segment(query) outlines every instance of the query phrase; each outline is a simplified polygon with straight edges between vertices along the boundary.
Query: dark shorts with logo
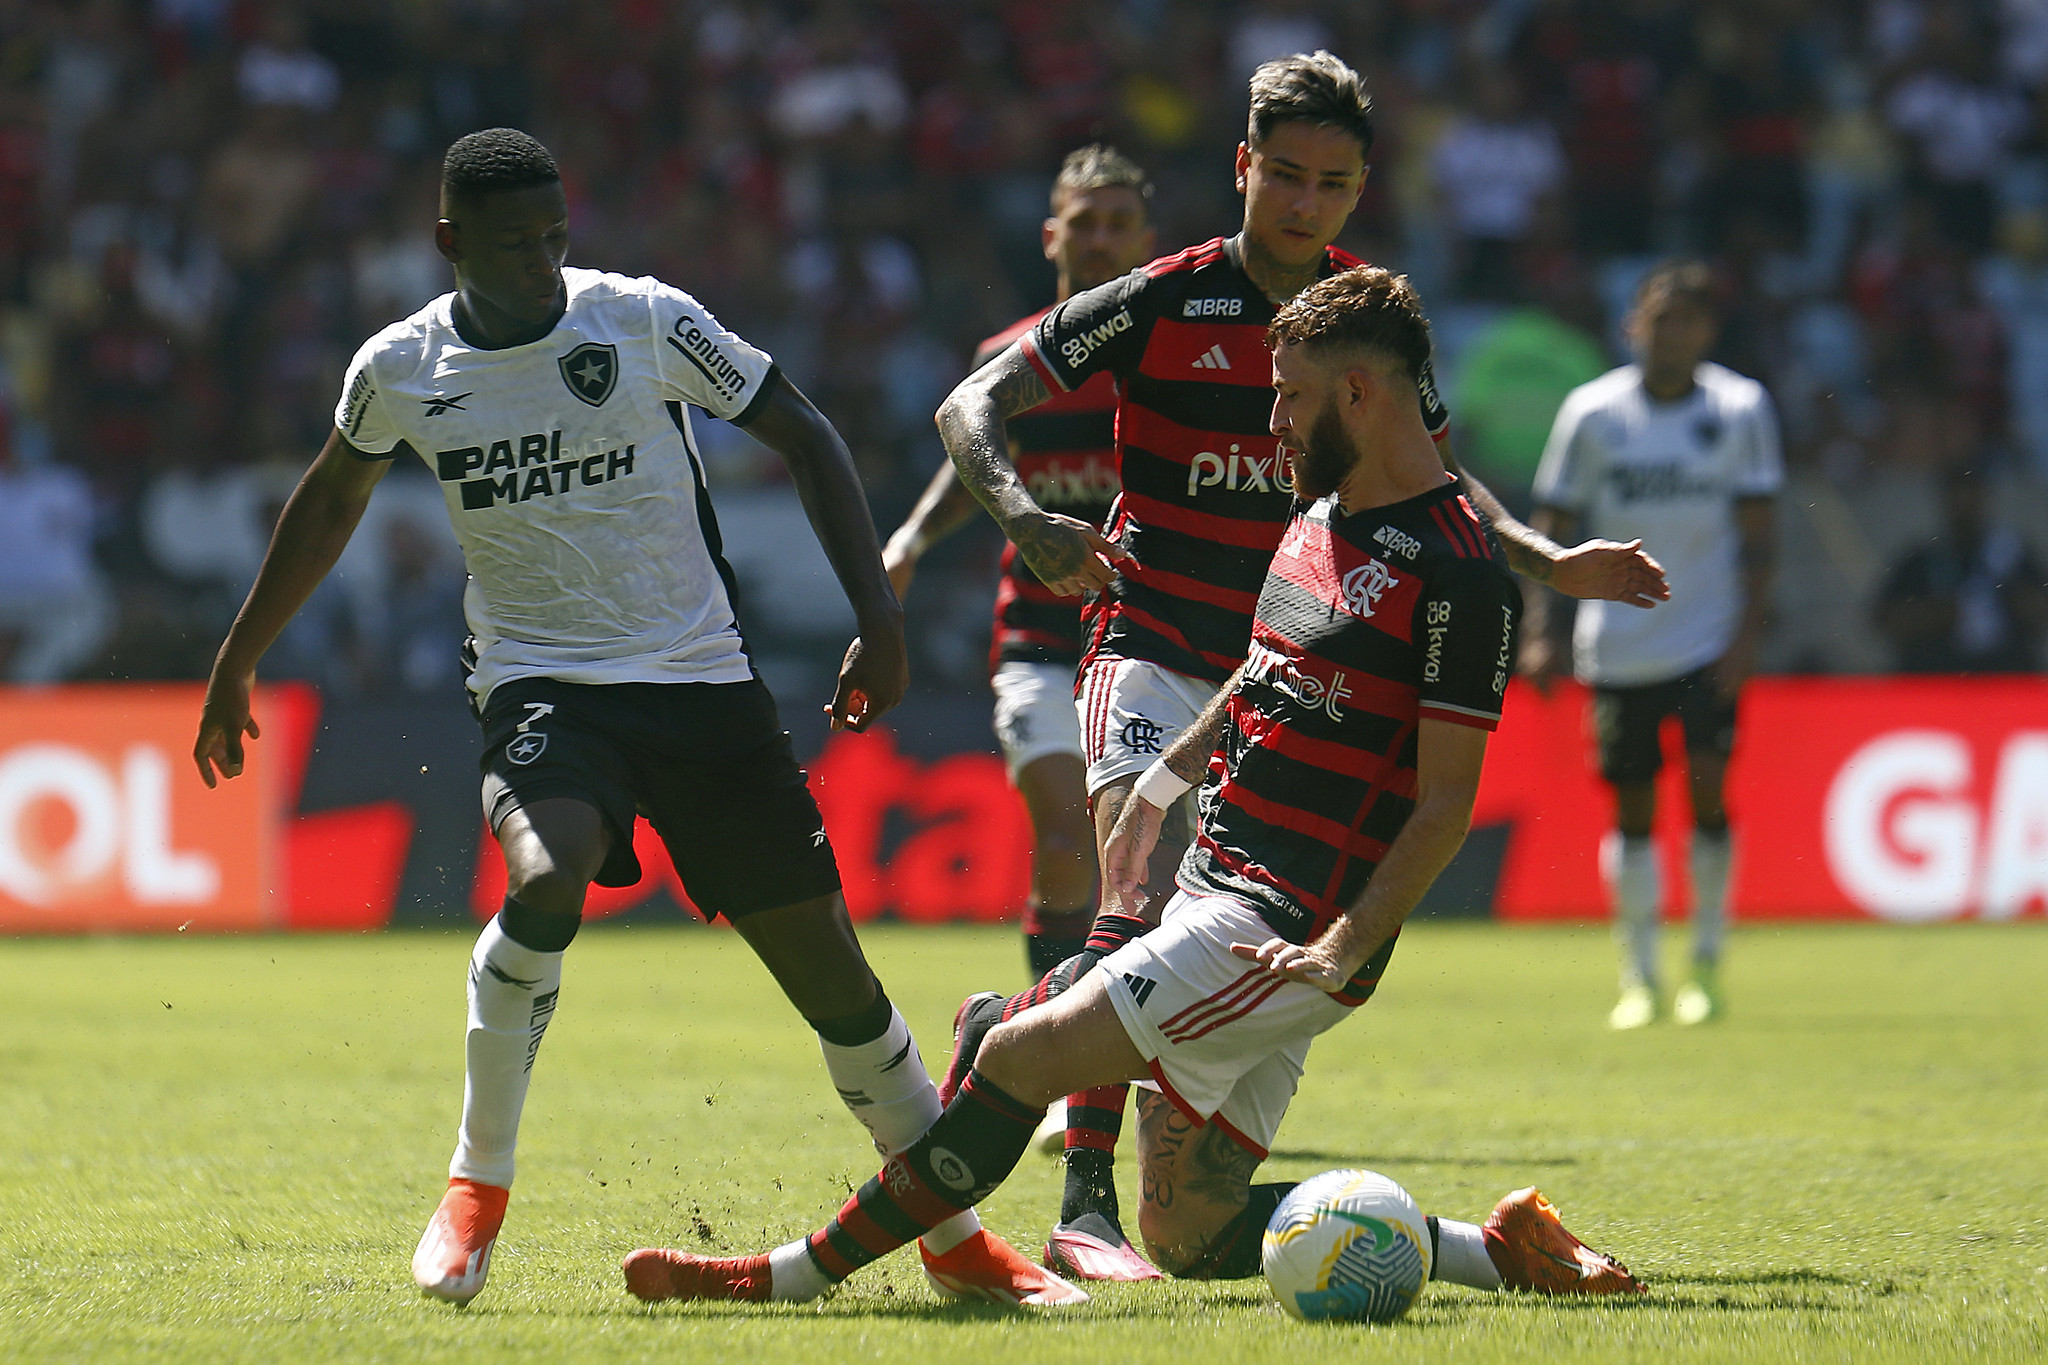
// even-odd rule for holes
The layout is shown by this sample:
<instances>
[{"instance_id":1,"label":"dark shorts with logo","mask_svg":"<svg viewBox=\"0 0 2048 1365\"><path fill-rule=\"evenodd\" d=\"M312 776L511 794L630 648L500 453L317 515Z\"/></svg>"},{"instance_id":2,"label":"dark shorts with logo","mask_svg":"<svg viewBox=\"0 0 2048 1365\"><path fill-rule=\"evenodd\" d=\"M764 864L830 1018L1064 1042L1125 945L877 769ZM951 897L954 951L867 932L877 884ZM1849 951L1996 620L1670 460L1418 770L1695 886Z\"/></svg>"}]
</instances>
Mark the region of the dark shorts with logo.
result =
<instances>
[{"instance_id":1,"label":"dark shorts with logo","mask_svg":"<svg viewBox=\"0 0 2048 1365\"><path fill-rule=\"evenodd\" d=\"M1711 665L1672 681L1641 686L1595 689L1593 711L1598 760L1603 778L1617 785L1635 785L1653 780L1663 765L1659 731L1665 718L1675 716L1681 724L1686 752L1730 756L1734 745L1737 713L1736 702L1719 694Z\"/></svg>"},{"instance_id":2,"label":"dark shorts with logo","mask_svg":"<svg viewBox=\"0 0 2048 1365\"><path fill-rule=\"evenodd\" d=\"M578 798L598 808L608 827L611 847L595 881L604 886L630 886L642 876L631 842L636 814L645 815L665 843L686 893L708 915L741 916L831 894L842 884L822 819L780 723L773 697L758 679L736 684L674 683L573 684L550 679L519 679L494 688L481 715L485 746L482 758L484 811L494 833L511 810L552 798Z\"/></svg>"}]
</instances>

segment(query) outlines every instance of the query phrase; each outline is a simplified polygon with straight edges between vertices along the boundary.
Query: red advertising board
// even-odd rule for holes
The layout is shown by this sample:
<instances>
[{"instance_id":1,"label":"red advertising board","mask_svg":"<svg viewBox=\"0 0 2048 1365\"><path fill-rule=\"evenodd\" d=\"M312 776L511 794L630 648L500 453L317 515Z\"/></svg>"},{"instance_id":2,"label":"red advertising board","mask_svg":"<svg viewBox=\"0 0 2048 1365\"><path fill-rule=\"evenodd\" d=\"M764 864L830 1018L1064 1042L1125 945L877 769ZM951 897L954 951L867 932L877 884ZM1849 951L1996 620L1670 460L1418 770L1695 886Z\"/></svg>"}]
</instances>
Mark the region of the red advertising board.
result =
<instances>
[{"instance_id":1,"label":"red advertising board","mask_svg":"<svg viewBox=\"0 0 2048 1365\"><path fill-rule=\"evenodd\" d=\"M393 800L300 816L296 804L317 734L319 699L303 686L262 688L256 710L264 728L243 778L206 790L188 757L201 694L197 685L134 685L0 692L0 933L375 928L390 922L417 813ZM2048 678L1994 679L1763 679L1746 691L1728 801L1738 830L1735 913L1745 919L1822 918L1915 921L2048 916ZM888 916L912 922L1015 919L1027 892L1029 825L996 757L982 752L917 758L880 729L833 736L809 765L857 920ZM1612 824L1612 798L1591 770L1586 693L1568 685L1544 695L1516 682L1488 757L1474 824L1508 829L1492 909L1503 920L1587 920L1605 915L1599 852ZM1658 806L1669 914L1686 909L1684 776L1674 733ZM688 906L660 844L643 822L635 841L647 875L637 887L592 891L593 918L630 909L662 892ZM503 873L493 842L483 836L467 899L473 914L490 915L502 899Z\"/></svg>"},{"instance_id":2,"label":"red advertising board","mask_svg":"<svg viewBox=\"0 0 2048 1365\"><path fill-rule=\"evenodd\" d=\"M2048 907L2048 679L2029 678L1762 679L1744 693L1737 753L1728 777L1728 805L1738 835L1733 910L1742 919L1869 918L1903 921L2041 916ZM1507 919L1584 919L1604 913L1599 851L1612 821L1612 800L1590 767L1587 696L1577 687L1558 688L1546 697L1518 682L1511 691L1504 723L1490 748L1474 823L1512 826L1494 911ZM1671 913L1686 908L1684 833L1689 823L1676 735L1666 735L1669 762L1660 783L1658 832Z\"/></svg>"},{"instance_id":3,"label":"red advertising board","mask_svg":"<svg viewBox=\"0 0 2048 1365\"><path fill-rule=\"evenodd\" d=\"M0 933L374 927L387 921L413 820L399 803L382 803L302 818L292 815L314 738L319 706L311 689L295 686L260 688L255 706L264 737L249 744L246 773L209 791L190 757L203 691L198 684L82 686L0 692Z\"/></svg>"}]
</instances>

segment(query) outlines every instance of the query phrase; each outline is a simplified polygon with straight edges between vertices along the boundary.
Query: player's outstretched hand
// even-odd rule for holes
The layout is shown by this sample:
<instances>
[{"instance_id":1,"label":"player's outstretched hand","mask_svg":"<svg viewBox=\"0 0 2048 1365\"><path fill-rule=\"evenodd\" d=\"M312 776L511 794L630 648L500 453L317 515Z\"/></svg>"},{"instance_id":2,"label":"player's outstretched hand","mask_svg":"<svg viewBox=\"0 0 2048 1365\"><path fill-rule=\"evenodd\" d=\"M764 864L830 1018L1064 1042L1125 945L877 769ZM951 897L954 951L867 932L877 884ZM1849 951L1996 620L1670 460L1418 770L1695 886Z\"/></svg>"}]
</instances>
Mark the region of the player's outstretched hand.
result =
<instances>
[{"instance_id":1,"label":"player's outstretched hand","mask_svg":"<svg viewBox=\"0 0 2048 1365\"><path fill-rule=\"evenodd\" d=\"M1103 875L1105 881L1122 899L1136 898L1145 882L1150 857L1158 842L1163 825L1164 811L1133 793L1125 800L1104 850Z\"/></svg>"},{"instance_id":2,"label":"player's outstretched hand","mask_svg":"<svg viewBox=\"0 0 2048 1365\"><path fill-rule=\"evenodd\" d=\"M1554 562L1549 586L1574 598L1612 600L1647 609L1671 596L1662 566L1641 548L1640 539L1623 544L1595 538L1565 550Z\"/></svg>"},{"instance_id":3,"label":"player's outstretched hand","mask_svg":"<svg viewBox=\"0 0 2048 1365\"><path fill-rule=\"evenodd\" d=\"M243 737L260 738L260 730L251 712L252 675L234 677L216 673L209 679L193 756L206 787L214 788L217 784L214 768L218 766L220 777L238 777L244 769Z\"/></svg>"},{"instance_id":4,"label":"player's outstretched hand","mask_svg":"<svg viewBox=\"0 0 2048 1365\"><path fill-rule=\"evenodd\" d=\"M901 628L891 632L885 630L857 636L849 646L839 674L835 697L826 709L833 729L860 732L900 702L907 690L909 675L907 652Z\"/></svg>"},{"instance_id":5,"label":"player's outstretched hand","mask_svg":"<svg viewBox=\"0 0 2048 1365\"><path fill-rule=\"evenodd\" d=\"M1234 955L1257 964L1288 981L1314 986L1327 992L1337 991L1348 983L1351 973L1313 946L1298 945L1276 937L1259 945L1233 944L1231 950Z\"/></svg>"},{"instance_id":6,"label":"player's outstretched hand","mask_svg":"<svg viewBox=\"0 0 2048 1365\"><path fill-rule=\"evenodd\" d=\"M1010 537L1033 572L1058 596L1077 596L1107 587L1115 573L1115 565L1133 559L1129 552L1102 536L1098 529L1075 518L1053 513L1043 513L1009 528Z\"/></svg>"},{"instance_id":7,"label":"player's outstretched hand","mask_svg":"<svg viewBox=\"0 0 2048 1365\"><path fill-rule=\"evenodd\" d=\"M1273 974L1322 990L1340 990L1353 976L1312 945L1289 943L1284 939L1267 939L1259 945L1248 943L1231 943L1231 951L1247 962L1255 962Z\"/></svg>"}]
</instances>

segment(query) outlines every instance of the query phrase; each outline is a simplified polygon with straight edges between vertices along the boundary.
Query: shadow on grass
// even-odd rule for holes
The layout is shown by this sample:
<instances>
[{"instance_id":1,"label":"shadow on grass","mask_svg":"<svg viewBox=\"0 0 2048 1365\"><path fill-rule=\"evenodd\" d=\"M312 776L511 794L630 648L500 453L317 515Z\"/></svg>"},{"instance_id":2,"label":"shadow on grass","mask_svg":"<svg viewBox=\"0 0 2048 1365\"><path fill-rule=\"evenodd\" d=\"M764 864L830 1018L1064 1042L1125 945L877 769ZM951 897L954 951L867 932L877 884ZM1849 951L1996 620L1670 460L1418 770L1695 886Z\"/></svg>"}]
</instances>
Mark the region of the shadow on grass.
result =
<instances>
[{"instance_id":1,"label":"shadow on grass","mask_svg":"<svg viewBox=\"0 0 2048 1365\"><path fill-rule=\"evenodd\" d=\"M1262 1286L1237 1293L1207 1294L1198 1305L1174 1295L1121 1296L1116 1299L1098 1298L1083 1308L1051 1311L1012 1308L986 1302L875 1298L828 1300L822 1304L772 1305L712 1302L628 1306L636 1315L651 1318L679 1317L730 1320L750 1319L786 1323L810 1319L825 1325L850 1319L940 1324L1043 1322L1050 1325L1117 1319L1152 1319L1184 1322L1190 1314L1209 1310L1242 1311L1272 1304Z\"/></svg>"},{"instance_id":2,"label":"shadow on grass","mask_svg":"<svg viewBox=\"0 0 2048 1365\"><path fill-rule=\"evenodd\" d=\"M1459 1168L1486 1168L1502 1166L1570 1167L1580 1165L1580 1158L1568 1155L1460 1156L1440 1154L1342 1153L1327 1150L1282 1148L1271 1150L1269 1159L1333 1164L1376 1170L1390 1170L1408 1166L1429 1165Z\"/></svg>"}]
</instances>

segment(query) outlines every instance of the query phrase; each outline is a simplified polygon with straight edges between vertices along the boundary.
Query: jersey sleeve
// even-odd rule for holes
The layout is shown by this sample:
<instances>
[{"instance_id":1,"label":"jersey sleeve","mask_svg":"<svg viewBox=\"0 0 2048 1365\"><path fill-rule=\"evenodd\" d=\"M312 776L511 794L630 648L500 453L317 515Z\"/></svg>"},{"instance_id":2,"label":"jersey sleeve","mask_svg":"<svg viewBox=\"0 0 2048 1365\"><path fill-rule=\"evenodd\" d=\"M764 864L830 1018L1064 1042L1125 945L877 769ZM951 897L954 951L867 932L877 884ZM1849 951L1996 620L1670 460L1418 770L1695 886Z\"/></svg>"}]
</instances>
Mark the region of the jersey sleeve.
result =
<instances>
[{"instance_id":1,"label":"jersey sleeve","mask_svg":"<svg viewBox=\"0 0 2048 1365\"><path fill-rule=\"evenodd\" d=\"M371 459L389 459L395 456L404 437L391 420L375 374L374 361L379 339L374 338L358 350L347 370L334 417L335 428L354 451Z\"/></svg>"},{"instance_id":2,"label":"jersey sleeve","mask_svg":"<svg viewBox=\"0 0 2048 1365\"><path fill-rule=\"evenodd\" d=\"M1433 566L1416 609L1415 636L1423 653L1423 674L1418 706L1420 716L1491 730L1499 723L1506 685L1512 670L1523 599L1513 577L1489 559L1452 559Z\"/></svg>"},{"instance_id":3,"label":"jersey sleeve","mask_svg":"<svg viewBox=\"0 0 2048 1365\"><path fill-rule=\"evenodd\" d=\"M656 362L660 383L674 399L699 407L714 417L743 426L752 421L780 380L780 372L772 357L724 327L707 308L685 292L651 280Z\"/></svg>"},{"instance_id":4,"label":"jersey sleeve","mask_svg":"<svg viewBox=\"0 0 2048 1365\"><path fill-rule=\"evenodd\" d=\"M1141 269L1097 287L1076 294L1055 307L1019 339L1026 356L1053 392L1070 392L1103 370L1126 374L1138 366L1157 309L1149 306L1155 280Z\"/></svg>"},{"instance_id":5,"label":"jersey sleeve","mask_svg":"<svg viewBox=\"0 0 2048 1365\"><path fill-rule=\"evenodd\" d=\"M1532 487L1532 496L1537 506L1547 506L1581 514L1589 507L1601 473L1586 419L1588 408L1576 391L1560 406L1544 449Z\"/></svg>"},{"instance_id":6,"label":"jersey sleeve","mask_svg":"<svg viewBox=\"0 0 2048 1365\"><path fill-rule=\"evenodd\" d=\"M1739 497L1757 497L1774 495L1781 489L1784 479L1781 440L1773 402L1759 385L1755 401L1742 428L1742 440L1738 450L1733 492Z\"/></svg>"}]
</instances>

